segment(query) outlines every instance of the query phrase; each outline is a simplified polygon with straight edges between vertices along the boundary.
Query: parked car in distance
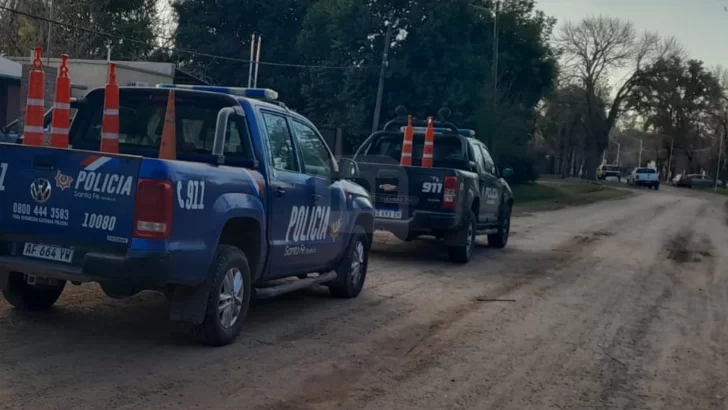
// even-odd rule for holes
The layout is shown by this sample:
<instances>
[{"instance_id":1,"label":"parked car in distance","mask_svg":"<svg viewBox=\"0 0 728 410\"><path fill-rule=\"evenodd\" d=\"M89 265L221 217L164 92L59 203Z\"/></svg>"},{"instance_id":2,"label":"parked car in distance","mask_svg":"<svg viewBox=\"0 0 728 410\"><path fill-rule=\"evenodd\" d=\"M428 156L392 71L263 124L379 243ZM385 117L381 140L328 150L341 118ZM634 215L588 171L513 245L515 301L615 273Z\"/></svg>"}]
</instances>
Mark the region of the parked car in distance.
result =
<instances>
[{"instance_id":1,"label":"parked car in distance","mask_svg":"<svg viewBox=\"0 0 728 410\"><path fill-rule=\"evenodd\" d=\"M715 187L716 179L712 177L700 174L690 174L681 177L680 179L675 185L679 187L696 188L706 188ZM719 187L725 187L726 185L724 181L718 179L717 182Z\"/></svg>"},{"instance_id":2,"label":"parked car in distance","mask_svg":"<svg viewBox=\"0 0 728 410\"><path fill-rule=\"evenodd\" d=\"M655 168L643 167L638 167L631 172L627 178L627 184L635 186L645 186L651 189L658 190L660 185L659 174Z\"/></svg>"},{"instance_id":3,"label":"parked car in distance","mask_svg":"<svg viewBox=\"0 0 728 410\"><path fill-rule=\"evenodd\" d=\"M607 178L612 177L617 178L617 180L621 182L621 171L619 165L601 165L597 170L597 175L598 179L602 180L606 180Z\"/></svg>"}]
</instances>

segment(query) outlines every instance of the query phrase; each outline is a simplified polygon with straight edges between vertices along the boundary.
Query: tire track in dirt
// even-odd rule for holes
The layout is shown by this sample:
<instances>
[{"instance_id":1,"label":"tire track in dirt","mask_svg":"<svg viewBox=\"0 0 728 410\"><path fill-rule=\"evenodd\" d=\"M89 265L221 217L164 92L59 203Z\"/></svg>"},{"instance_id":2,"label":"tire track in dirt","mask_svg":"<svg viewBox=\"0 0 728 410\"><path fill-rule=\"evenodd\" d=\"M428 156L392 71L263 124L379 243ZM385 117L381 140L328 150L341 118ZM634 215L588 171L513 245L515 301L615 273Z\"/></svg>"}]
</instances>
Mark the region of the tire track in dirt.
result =
<instances>
[{"instance_id":1,"label":"tire track in dirt","mask_svg":"<svg viewBox=\"0 0 728 410\"><path fill-rule=\"evenodd\" d=\"M609 224L611 231L604 226L587 234L576 235L570 241L555 248L549 254L549 258L536 266L529 267L521 273L522 277L495 289L487 294L472 298L469 302L455 305L438 313L434 320L409 326L399 332L396 337L388 338L376 342L372 349L377 356L358 360L350 366L336 366L330 373L311 377L305 381L300 390L306 393L272 406L260 406L255 409L285 410L310 408L314 406L337 403L342 406L346 402L350 408L355 402L362 402L380 393L385 388L353 389L349 387L360 384L372 386L380 383L370 380L366 383L362 383L367 376L373 374L386 377L398 383L422 372L437 362L437 356L449 345L447 341L440 341L437 336L446 331L480 308L484 304L477 299L498 299L517 290L535 279L551 271L562 272L565 267L586 256L591 248L601 239L613 235L613 231L645 218L656 218L668 209L669 204L662 204ZM568 282L586 273L586 270L580 269L558 278L557 283L546 284L544 291L564 282ZM390 368L394 366L398 368L396 372Z\"/></svg>"}]
</instances>

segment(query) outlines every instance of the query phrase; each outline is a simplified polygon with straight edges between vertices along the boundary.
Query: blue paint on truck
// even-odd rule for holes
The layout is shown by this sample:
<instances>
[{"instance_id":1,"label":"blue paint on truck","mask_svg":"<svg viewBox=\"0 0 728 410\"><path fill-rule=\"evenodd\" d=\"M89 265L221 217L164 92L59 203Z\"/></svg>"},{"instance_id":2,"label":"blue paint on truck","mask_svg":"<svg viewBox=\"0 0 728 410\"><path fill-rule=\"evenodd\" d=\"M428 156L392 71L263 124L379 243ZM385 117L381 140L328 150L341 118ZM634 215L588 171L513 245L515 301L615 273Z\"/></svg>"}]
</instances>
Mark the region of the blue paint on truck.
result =
<instances>
[{"instance_id":1,"label":"blue paint on truck","mask_svg":"<svg viewBox=\"0 0 728 410\"><path fill-rule=\"evenodd\" d=\"M347 159L338 164L313 123L270 98L278 96L274 91L230 88L165 86L156 88L122 88L120 94L120 154L98 153L103 112L103 89L94 90L78 103L79 110L72 123L69 149L26 146L21 143L0 143L0 288L8 301L17 308L32 310L48 308L56 301L66 283L98 282L108 295L121 298L145 290L163 290L170 301L170 318L193 323L197 335L207 344L227 344L236 337L252 297L267 297L318 284L328 286L336 297L356 297L363 287L373 231L374 211L367 191L351 181L359 175L357 165ZM157 159L170 90L175 91L176 160ZM293 277L298 279L280 284L270 281Z\"/></svg>"}]
</instances>

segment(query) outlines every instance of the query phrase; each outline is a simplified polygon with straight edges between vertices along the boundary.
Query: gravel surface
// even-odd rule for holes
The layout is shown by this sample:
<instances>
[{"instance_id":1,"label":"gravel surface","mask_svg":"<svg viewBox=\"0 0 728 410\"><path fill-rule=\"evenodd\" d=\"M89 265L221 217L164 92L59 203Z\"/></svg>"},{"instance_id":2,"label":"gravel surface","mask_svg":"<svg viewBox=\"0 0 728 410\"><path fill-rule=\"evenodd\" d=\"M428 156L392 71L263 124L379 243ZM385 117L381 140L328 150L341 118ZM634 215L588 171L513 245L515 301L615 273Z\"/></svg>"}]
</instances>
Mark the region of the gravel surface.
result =
<instances>
[{"instance_id":1,"label":"gravel surface","mask_svg":"<svg viewBox=\"0 0 728 410\"><path fill-rule=\"evenodd\" d=\"M521 409L650 408L699 409L726 408L728 395L728 233L726 208L721 197L664 187L660 192L642 191L628 199L515 217L511 241L504 251L480 246L469 265L452 265L437 242L430 240L403 243L387 235L377 234L366 288L358 299L347 301L331 299L323 287L258 303L252 308L243 336L232 346L221 348L200 347L168 322L164 296L149 292L119 302L105 297L95 285L69 286L54 310L40 314L21 314L0 300L0 408L52 409L179 408L224 409Z\"/></svg>"}]
</instances>

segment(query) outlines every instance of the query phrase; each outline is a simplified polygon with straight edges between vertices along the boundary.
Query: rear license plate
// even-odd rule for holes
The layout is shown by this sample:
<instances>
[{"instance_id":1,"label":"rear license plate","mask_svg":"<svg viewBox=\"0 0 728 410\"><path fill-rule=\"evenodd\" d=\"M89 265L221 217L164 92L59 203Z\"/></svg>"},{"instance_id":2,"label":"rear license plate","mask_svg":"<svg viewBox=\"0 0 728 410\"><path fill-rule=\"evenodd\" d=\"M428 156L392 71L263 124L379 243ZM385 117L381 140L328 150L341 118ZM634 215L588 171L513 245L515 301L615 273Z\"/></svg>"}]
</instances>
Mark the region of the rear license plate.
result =
<instances>
[{"instance_id":1,"label":"rear license plate","mask_svg":"<svg viewBox=\"0 0 728 410\"><path fill-rule=\"evenodd\" d=\"M74 252L73 250L56 246L26 243L23 250L23 255L26 256L41 259L67 263L71 263Z\"/></svg>"},{"instance_id":2,"label":"rear license plate","mask_svg":"<svg viewBox=\"0 0 728 410\"><path fill-rule=\"evenodd\" d=\"M402 211L400 210L387 210L377 209L375 213L376 217L380 218L393 219L401 219L402 217Z\"/></svg>"}]
</instances>

